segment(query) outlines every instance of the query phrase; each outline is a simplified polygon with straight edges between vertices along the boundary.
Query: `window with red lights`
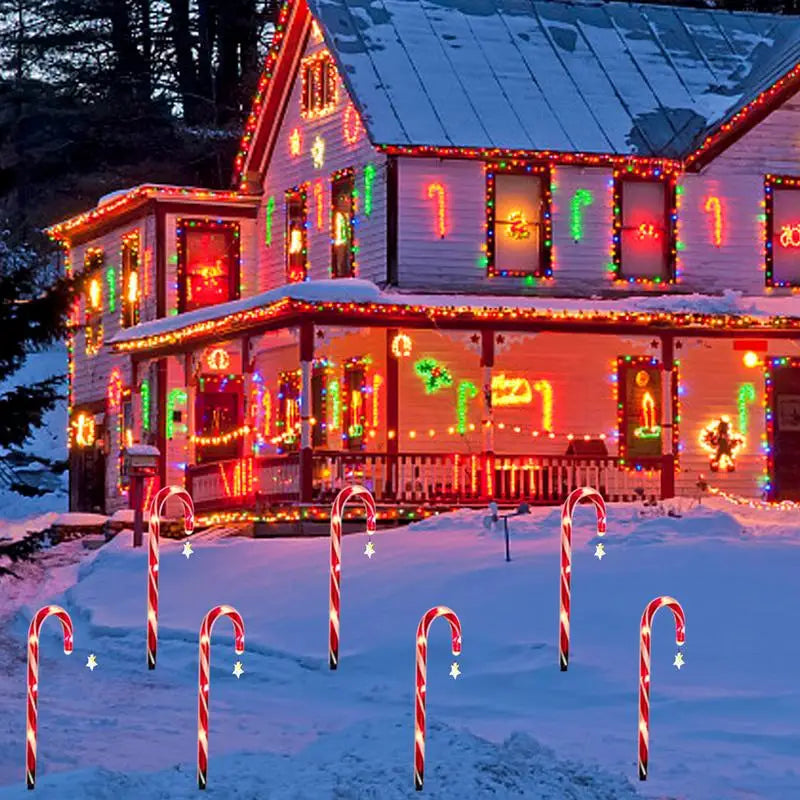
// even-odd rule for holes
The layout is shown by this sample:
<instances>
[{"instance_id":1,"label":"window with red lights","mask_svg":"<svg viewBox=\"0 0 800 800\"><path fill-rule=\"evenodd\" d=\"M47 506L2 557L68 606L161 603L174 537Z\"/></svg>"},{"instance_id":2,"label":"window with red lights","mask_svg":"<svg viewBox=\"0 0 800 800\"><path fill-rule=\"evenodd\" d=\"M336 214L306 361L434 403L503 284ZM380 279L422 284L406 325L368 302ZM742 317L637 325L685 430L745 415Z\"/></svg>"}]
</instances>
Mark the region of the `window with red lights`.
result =
<instances>
[{"instance_id":1,"label":"window with red lights","mask_svg":"<svg viewBox=\"0 0 800 800\"><path fill-rule=\"evenodd\" d=\"M338 101L338 78L336 69L330 54L326 49L303 59L301 67L302 84L301 93L301 113L303 117L312 118L332 112Z\"/></svg>"},{"instance_id":2,"label":"window with red lights","mask_svg":"<svg viewBox=\"0 0 800 800\"><path fill-rule=\"evenodd\" d=\"M552 242L550 172L548 167L511 161L501 164L488 164L486 168L487 181L486 192L486 247L488 272L489 276L514 277L548 277L552 275L551 260Z\"/></svg>"},{"instance_id":3,"label":"window with red lights","mask_svg":"<svg viewBox=\"0 0 800 800\"><path fill-rule=\"evenodd\" d=\"M651 357L620 357L618 361L618 397L619 453L626 466L658 467L662 454L662 389L663 373L660 362Z\"/></svg>"},{"instance_id":4,"label":"window with red lights","mask_svg":"<svg viewBox=\"0 0 800 800\"><path fill-rule=\"evenodd\" d=\"M308 234L307 203L307 194L305 185L285 191L286 220L286 270L287 282L303 282L307 278L308 262L307 238Z\"/></svg>"},{"instance_id":5,"label":"window with red lights","mask_svg":"<svg viewBox=\"0 0 800 800\"><path fill-rule=\"evenodd\" d=\"M674 184L670 178L639 177L622 174L615 177L614 190L614 269L616 279L636 283L668 283L674 281L675 249L674 221L675 197Z\"/></svg>"},{"instance_id":6,"label":"window with red lights","mask_svg":"<svg viewBox=\"0 0 800 800\"><path fill-rule=\"evenodd\" d=\"M132 233L123 237L121 253L122 271L122 327L129 327L138 324L140 312L139 251L139 233Z\"/></svg>"},{"instance_id":7,"label":"window with red lights","mask_svg":"<svg viewBox=\"0 0 800 800\"><path fill-rule=\"evenodd\" d=\"M177 224L178 284L178 311L183 312L227 302L239 298L240 244L238 223L218 220L178 219Z\"/></svg>"},{"instance_id":8,"label":"window with red lights","mask_svg":"<svg viewBox=\"0 0 800 800\"><path fill-rule=\"evenodd\" d=\"M353 277L355 273L355 252L354 233L355 195L354 171L350 169L345 169L334 173L331 183L331 276L335 278L340 277Z\"/></svg>"},{"instance_id":9,"label":"window with red lights","mask_svg":"<svg viewBox=\"0 0 800 800\"><path fill-rule=\"evenodd\" d=\"M243 381L240 376L205 376L200 378L195 403L196 464L236 458L242 456L243 438L241 434L244 415L244 394Z\"/></svg>"},{"instance_id":10,"label":"window with red lights","mask_svg":"<svg viewBox=\"0 0 800 800\"><path fill-rule=\"evenodd\" d=\"M800 286L800 178L768 175L765 182L766 239L765 244L766 286Z\"/></svg>"}]
</instances>

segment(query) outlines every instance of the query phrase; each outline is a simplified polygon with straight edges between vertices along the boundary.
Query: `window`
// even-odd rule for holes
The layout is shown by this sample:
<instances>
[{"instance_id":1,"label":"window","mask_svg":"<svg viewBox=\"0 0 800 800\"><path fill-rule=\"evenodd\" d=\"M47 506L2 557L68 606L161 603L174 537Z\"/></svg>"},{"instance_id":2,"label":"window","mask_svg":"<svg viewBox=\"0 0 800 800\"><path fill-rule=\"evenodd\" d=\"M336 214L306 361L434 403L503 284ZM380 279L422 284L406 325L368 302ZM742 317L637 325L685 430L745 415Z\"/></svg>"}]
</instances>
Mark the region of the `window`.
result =
<instances>
[{"instance_id":1,"label":"window","mask_svg":"<svg viewBox=\"0 0 800 800\"><path fill-rule=\"evenodd\" d=\"M103 314L103 277L104 255L101 248L88 248L84 256L85 292L84 300L85 318L85 351L87 355L95 355L102 346L104 337Z\"/></svg>"},{"instance_id":2,"label":"window","mask_svg":"<svg viewBox=\"0 0 800 800\"><path fill-rule=\"evenodd\" d=\"M308 267L307 242L307 194L305 185L287 191L285 196L286 212L286 273L288 282L299 282L306 279Z\"/></svg>"},{"instance_id":3,"label":"window","mask_svg":"<svg viewBox=\"0 0 800 800\"><path fill-rule=\"evenodd\" d=\"M620 460L627 466L658 466L662 453L662 385L663 373L660 362L654 358L626 356L618 358L617 390L618 395L619 447Z\"/></svg>"},{"instance_id":4,"label":"window","mask_svg":"<svg viewBox=\"0 0 800 800\"><path fill-rule=\"evenodd\" d=\"M121 258L122 264L122 327L130 327L139 323L140 292L139 275L139 236L137 231L123 237Z\"/></svg>"},{"instance_id":5,"label":"window","mask_svg":"<svg viewBox=\"0 0 800 800\"><path fill-rule=\"evenodd\" d=\"M539 278L552 277L551 257L552 241L550 170L546 167L511 162L507 164L491 164L486 167L487 183L486 193L487 233L486 251L489 276Z\"/></svg>"},{"instance_id":6,"label":"window","mask_svg":"<svg viewBox=\"0 0 800 800\"><path fill-rule=\"evenodd\" d=\"M767 175L765 181L766 236L765 248L766 286L800 286L800 179L796 178Z\"/></svg>"},{"instance_id":7,"label":"window","mask_svg":"<svg viewBox=\"0 0 800 800\"><path fill-rule=\"evenodd\" d=\"M207 376L200 379L195 402L195 434L196 460L198 464L241 457L242 448L243 390L243 382L241 377L227 377ZM173 415L172 422L176 421Z\"/></svg>"},{"instance_id":8,"label":"window","mask_svg":"<svg viewBox=\"0 0 800 800\"><path fill-rule=\"evenodd\" d=\"M331 240L332 244L331 261L331 277L353 277L355 273L355 260L354 223L355 208L354 189L354 171L349 168L334 173L331 184Z\"/></svg>"},{"instance_id":9,"label":"window","mask_svg":"<svg viewBox=\"0 0 800 800\"><path fill-rule=\"evenodd\" d=\"M333 111L338 101L338 77L331 55L326 49L318 53L307 57L303 60L301 69L302 79L301 102L301 115L306 118L313 118L322 116Z\"/></svg>"},{"instance_id":10,"label":"window","mask_svg":"<svg viewBox=\"0 0 800 800\"><path fill-rule=\"evenodd\" d=\"M180 313L237 299L239 295L239 226L237 222L226 222L219 220L177 219L178 282L179 290L178 304Z\"/></svg>"},{"instance_id":11,"label":"window","mask_svg":"<svg viewBox=\"0 0 800 800\"><path fill-rule=\"evenodd\" d=\"M297 450L299 446L301 421L300 416L300 404L301 374L300 370L282 371L279 375L278 398L278 412L276 425L280 438L279 451Z\"/></svg>"},{"instance_id":12,"label":"window","mask_svg":"<svg viewBox=\"0 0 800 800\"><path fill-rule=\"evenodd\" d=\"M615 172L614 184L613 259L613 271L617 280L624 280L630 283L663 283L674 282L675 250L675 226L677 217L675 205L675 184L672 176L663 179L638 177L634 174Z\"/></svg>"},{"instance_id":13,"label":"window","mask_svg":"<svg viewBox=\"0 0 800 800\"><path fill-rule=\"evenodd\" d=\"M366 372L367 360L362 358L353 358L344 363L344 395L342 399L342 403L344 410L344 430L346 437L347 450L359 450L363 449L365 438L365 427L367 419L366 387Z\"/></svg>"}]
</instances>

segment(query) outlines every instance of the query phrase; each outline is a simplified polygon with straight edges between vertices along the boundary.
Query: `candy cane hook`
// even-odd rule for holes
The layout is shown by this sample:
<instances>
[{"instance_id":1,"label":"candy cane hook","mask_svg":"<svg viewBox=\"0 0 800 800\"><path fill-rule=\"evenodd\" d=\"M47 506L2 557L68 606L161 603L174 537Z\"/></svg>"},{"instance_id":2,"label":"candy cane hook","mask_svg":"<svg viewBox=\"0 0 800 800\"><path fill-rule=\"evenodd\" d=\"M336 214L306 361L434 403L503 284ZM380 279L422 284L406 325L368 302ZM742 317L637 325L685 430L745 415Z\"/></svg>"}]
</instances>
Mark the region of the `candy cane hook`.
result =
<instances>
[{"instance_id":1,"label":"candy cane hook","mask_svg":"<svg viewBox=\"0 0 800 800\"><path fill-rule=\"evenodd\" d=\"M29 790L34 789L36 768L37 746L39 646L39 636L42 625L49 616L56 616L62 625L64 644L64 653L68 655L73 652L73 625L69 614L58 605L49 605L38 609L29 626L27 652L27 701L26 724L26 783Z\"/></svg>"},{"instance_id":2,"label":"candy cane hook","mask_svg":"<svg viewBox=\"0 0 800 800\"><path fill-rule=\"evenodd\" d=\"M722 216L722 205L720 199L715 196L709 196L704 206L704 212L712 214L712 243L717 247L721 246L722 240L723 223Z\"/></svg>"},{"instance_id":3,"label":"candy cane hook","mask_svg":"<svg viewBox=\"0 0 800 800\"><path fill-rule=\"evenodd\" d=\"M571 492L561 508L561 552L560 585L559 642L559 661L561 671L567 671L568 667L569 654L571 579L572 553L571 555L572 519L575 507L581 500L586 499L594 504L597 516L597 536L603 536L606 531L606 509L605 502L598 491L589 487L582 487Z\"/></svg>"},{"instance_id":4,"label":"candy cane hook","mask_svg":"<svg viewBox=\"0 0 800 800\"><path fill-rule=\"evenodd\" d=\"M329 668L334 671L338 665L340 608L341 596L340 584L341 576L341 551L342 521L345 506L352 497L360 497L366 509L366 521L367 533L370 537L376 530L376 508L374 499L369 490L360 485L351 485L342 489L336 497L332 506L330 529L331 536L330 547L330 592L329 615Z\"/></svg>"},{"instance_id":5,"label":"candy cane hook","mask_svg":"<svg viewBox=\"0 0 800 800\"><path fill-rule=\"evenodd\" d=\"M651 601L643 613L640 630L640 663L639 696L638 753L638 764L639 778L643 781L647 779L648 759L649 752L650 668L651 641L653 617L660 608L667 607L671 610L674 618L676 631L676 643L679 648L685 644L685 614L679 602L670 596L661 596Z\"/></svg>"},{"instance_id":6,"label":"candy cane hook","mask_svg":"<svg viewBox=\"0 0 800 800\"><path fill-rule=\"evenodd\" d=\"M223 616L229 616L234 627L236 655L243 653L245 648L245 631L243 619L236 609L227 605L218 605L211 609L204 617L201 625L199 639L198 722L198 789L205 790L207 786L208 757L210 672L210 641L212 629L217 619Z\"/></svg>"},{"instance_id":7,"label":"candy cane hook","mask_svg":"<svg viewBox=\"0 0 800 800\"><path fill-rule=\"evenodd\" d=\"M445 618L450 625L452 642L452 652L454 656L460 655L462 644L462 633L460 620L454 611L447 607L438 606L430 609L424 614L419 623L416 636L416 680L415 703L415 724L414 781L416 790L421 791L423 787L424 775L426 724L426 706L427 640L429 629L434 619L441 616Z\"/></svg>"},{"instance_id":8,"label":"candy cane hook","mask_svg":"<svg viewBox=\"0 0 800 800\"><path fill-rule=\"evenodd\" d=\"M147 663L150 670L155 670L157 649L158 608L159 552L160 520L167 501L174 496L183 504L185 532L190 535L194 528L194 507L190 495L180 487L171 486L160 489L153 499L150 511L148 530L148 584L147 607Z\"/></svg>"},{"instance_id":9,"label":"candy cane hook","mask_svg":"<svg viewBox=\"0 0 800 800\"><path fill-rule=\"evenodd\" d=\"M446 232L446 190L442 183L430 183L427 188L427 195L430 200L435 198L437 211L436 222L436 229L441 239L445 238Z\"/></svg>"}]
</instances>

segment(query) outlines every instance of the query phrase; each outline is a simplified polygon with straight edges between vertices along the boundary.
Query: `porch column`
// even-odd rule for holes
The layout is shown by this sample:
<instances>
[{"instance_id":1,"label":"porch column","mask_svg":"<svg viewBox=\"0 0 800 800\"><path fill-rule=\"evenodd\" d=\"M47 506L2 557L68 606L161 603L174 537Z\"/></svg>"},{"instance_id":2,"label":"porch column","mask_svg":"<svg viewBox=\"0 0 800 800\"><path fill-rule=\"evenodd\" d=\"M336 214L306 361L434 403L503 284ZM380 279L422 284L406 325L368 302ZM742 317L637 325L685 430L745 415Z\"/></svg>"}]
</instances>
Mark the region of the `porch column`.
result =
<instances>
[{"instance_id":1,"label":"porch column","mask_svg":"<svg viewBox=\"0 0 800 800\"><path fill-rule=\"evenodd\" d=\"M300 419L301 423L300 450L300 501L304 503L311 503L313 491L313 457L311 427L311 387L312 365L314 354L314 324L310 322L304 322L300 324L299 334L301 379L300 400Z\"/></svg>"},{"instance_id":2,"label":"porch column","mask_svg":"<svg viewBox=\"0 0 800 800\"><path fill-rule=\"evenodd\" d=\"M186 441L186 453L185 486L190 487L190 471L192 466L196 464L196 450L194 440L196 433L195 405L197 393L196 377L194 373L194 361L193 354L190 350L184 357L184 380L187 394L186 423L187 434Z\"/></svg>"},{"instance_id":3,"label":"porch column","mask_svg":"<svg viewBox=\"0 0 800 800\"><path fill-rule=\"evenodd\" d=\"M494 493L494 429L492 399L492 371L494 364L495 353L494 348L494 331L483 329L481 333L482 408L481 426L483 443L483 458L484 464L482 494L486 497L492 497Z\"/></svg>"},{"instance_id":4,"label":"porch column","mask_svg":"<svg viewBox=\"0 0 800 800\"><path fill-rule=\"evenodd\" d=\"M661 485L660 490L662 499L675 497L675 454L673 450L673 433L676 423L673 405L673 383L675 379L673 374L674 360L674 334L661 334L661 343L663 377L662 384L662 446Z\"/></svg>"},{"instance_id":5,"label":"porch column","mask_svg":"<svg viewBox=\"0 0 800 800\"><path fill-rule=\"evenodd\" d=\"M392 350L392 342L398 333L397 329L390 328L386 330L386 439L387 467L385 491L387 496L392 497L397 487L397 477L399 441L399 362Z\"/></svg>"}]
</instances>

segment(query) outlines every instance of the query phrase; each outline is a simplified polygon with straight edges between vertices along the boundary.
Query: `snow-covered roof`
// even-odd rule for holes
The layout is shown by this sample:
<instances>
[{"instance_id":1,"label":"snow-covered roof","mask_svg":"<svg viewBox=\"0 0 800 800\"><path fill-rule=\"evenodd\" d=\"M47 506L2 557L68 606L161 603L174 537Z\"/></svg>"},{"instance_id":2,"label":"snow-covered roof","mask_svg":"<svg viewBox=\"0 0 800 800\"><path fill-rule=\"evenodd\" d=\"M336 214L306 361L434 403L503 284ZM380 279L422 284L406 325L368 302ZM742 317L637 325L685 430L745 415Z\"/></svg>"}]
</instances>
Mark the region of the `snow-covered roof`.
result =
<instances>
[{"instance_id":1,"label":"snow-covered roof","mask_svg":"<svg viewBox=\"0 0 800 800\"><path fill-rule=\"evenodd\" d=\"M367 0L308 0L375 144L412 145L635 155L682 159L694 151L708 135L800 62L800 17L609 2L564 2L557 0Z\"/></svg>"},{"instance_id":2,"label":"snow-covered roof","mask_svg":"<svg viewBox=\"0 0 800 800\"><path fill-rule=\"evenodd\" d=\"M504 321L554 316L563 321L625 321L646 324L665 324L659 315L683 315L682 326L705 326L713 318L741 328L754 327L767 331L800 321L800 298L793 296L772 297L746 296L729 290L722 295L680 294L610 298L567 298L536 296L501 296L442 294L414 294L381 291L374 283L361 279L327 279L285 285L251 297L145 323L119 331L109 342L117 350L164 347L178 342L212 336L223 338L228 333L258 326L286 312L297 310L295 303L318 308L369 315L371 306L385 306L387 311L416 312L432 318L497 319L500 327Z\"/></svg>"}]
</instances>

